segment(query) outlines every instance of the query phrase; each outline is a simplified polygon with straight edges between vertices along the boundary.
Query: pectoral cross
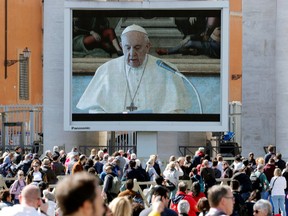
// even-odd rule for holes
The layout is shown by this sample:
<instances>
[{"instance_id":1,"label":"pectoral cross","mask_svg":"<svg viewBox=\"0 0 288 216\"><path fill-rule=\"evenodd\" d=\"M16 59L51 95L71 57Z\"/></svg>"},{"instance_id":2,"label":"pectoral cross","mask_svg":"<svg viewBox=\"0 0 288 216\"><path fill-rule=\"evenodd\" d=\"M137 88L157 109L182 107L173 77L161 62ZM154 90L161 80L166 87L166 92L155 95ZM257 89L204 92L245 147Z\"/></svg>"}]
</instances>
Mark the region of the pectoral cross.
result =
<instances>
[{"instance_id":1,"label":"pectoral cross","mask_svg":"<svg viewBox=\"0 0 288 216\"><path fill-rule=\"evenodd\" d=\"M125 107L130 111L138 110L137 109L137 107L135 106L133 102L131 102L130 106Z\"/></svg>"}]
</instances>

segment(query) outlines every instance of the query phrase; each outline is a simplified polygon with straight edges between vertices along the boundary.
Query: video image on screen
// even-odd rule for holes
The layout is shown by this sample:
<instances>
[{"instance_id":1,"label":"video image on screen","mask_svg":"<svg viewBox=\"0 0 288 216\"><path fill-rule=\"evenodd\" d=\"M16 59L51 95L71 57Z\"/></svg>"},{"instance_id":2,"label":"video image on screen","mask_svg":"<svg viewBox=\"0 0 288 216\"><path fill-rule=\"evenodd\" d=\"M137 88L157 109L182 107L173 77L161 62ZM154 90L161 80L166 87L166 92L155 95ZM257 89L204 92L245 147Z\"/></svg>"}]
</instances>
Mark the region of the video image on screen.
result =
<instances>
[{"instance_id":1,"label":"video image on screen","mask_svg":"<svg viewBox=\"0 0 288 216\"><path fill-rule=\"evenodd\" d=\"M209 116L214 119L220 114L220 86L221 28L221 10L202 11L180 10L122 10L114 11L92 10L74 10L73 14L72 55L73 60L72 66L73 70L72 81L72 111L75 117L79 116L84 117L88 114L104 114L105 118L121 119L122 114L136 114L136 119L142 118L145 113L145 119L149 119L150 114L171 114L168 116L181 120L183 116L179 118L177 114L185 114L184 116L195 114ZM138 31L138 26L143 28L149 39L150 47L145 47L146 40L141 38L136 33L137 41L124 36ZM128 61L132 58L138 59L138 55L144 55L142 64L131 67ZM143 53L137 53L133 51L127 51L127 46L138 49L141 44ZM128 30L126 34L121 35L128 26ZM92 115L102 119L100 115Z\"/></svg>"}]
</instances>

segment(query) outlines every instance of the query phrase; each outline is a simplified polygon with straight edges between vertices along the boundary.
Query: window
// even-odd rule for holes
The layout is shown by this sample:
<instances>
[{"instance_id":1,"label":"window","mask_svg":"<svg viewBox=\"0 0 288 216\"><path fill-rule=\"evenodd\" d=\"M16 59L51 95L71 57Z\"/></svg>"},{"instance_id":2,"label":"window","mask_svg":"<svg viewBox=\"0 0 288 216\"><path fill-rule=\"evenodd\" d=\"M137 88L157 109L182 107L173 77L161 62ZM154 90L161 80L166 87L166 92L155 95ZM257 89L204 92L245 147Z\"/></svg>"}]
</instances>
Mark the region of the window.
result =
<instances>
[{"instance_id":1,"label":"window","mask_svg":"<svg viewBox=\"0 0 288 216\"><path fill-rule=\"evenodd\" d=\"M25 60L25 59L22 53L21 55L20 53L19 57L20 61L19 62L19 98L21 100L29 100L29 61Z\"/></svg>"}]
</instances>

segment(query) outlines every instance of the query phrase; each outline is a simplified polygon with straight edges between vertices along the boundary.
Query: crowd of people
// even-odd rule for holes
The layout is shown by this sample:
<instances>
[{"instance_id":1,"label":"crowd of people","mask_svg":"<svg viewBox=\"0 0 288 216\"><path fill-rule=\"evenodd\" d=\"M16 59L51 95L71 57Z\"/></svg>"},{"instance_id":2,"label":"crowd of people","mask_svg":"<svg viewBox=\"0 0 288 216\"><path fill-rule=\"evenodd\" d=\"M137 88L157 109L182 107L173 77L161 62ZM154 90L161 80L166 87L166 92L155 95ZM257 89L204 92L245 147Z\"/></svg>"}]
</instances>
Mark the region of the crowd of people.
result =
<instances>
[{"instance_id":1,"label":"crowd of people","mask_svg":"<svg viewBox=\"0 0 288 216\"><path fill-rule=\"evenodd\" d=\"M21 148L17 147L12 151L5 151L0 159L0 172L3 177L15 177L14 180L5 181L8 188L0 190L0 215L47 215L51 216L58 215L103 215L124 216L135 215L145 216L172 215L194 216L199 215L203 216L230 215L234 216L265 215L269 216L276 215L286 216L287 200L288 163L282 160L282 153L275 153L275 146L269 146L267 154L263 157L255 158L251 151L246 159L238 154L232 162L225 161L220 154L212 160L205 152L205 148L201 147L192 155L181 157L171 156L165 166L156 155L151 155L146 163L138 159L136 154L129 150L125 153L122 149L111 154L105 149L92 149L90 155L81 154L76 147L67 153L55 146L52 151L48 150L41 156L32 153L24 154ZM136 182L147 182L147 185L141 185L137 188Z\"/></svg>"}]
</instances>

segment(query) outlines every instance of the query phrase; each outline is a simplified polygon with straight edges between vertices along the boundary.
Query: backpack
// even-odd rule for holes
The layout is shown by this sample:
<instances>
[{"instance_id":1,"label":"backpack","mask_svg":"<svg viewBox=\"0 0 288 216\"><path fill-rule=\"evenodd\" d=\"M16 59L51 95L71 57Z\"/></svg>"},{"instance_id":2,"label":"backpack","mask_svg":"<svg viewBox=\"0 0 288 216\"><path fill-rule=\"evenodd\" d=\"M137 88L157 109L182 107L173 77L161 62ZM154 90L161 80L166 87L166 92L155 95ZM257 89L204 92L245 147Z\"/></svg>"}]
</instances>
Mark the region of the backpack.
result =
<instances>
[{"instance_id":1,"label":"backpack","mask_svg":"<svg viewBox=\"0 0 288 216\"><path fill-rule=\"evenodd\" d=\"M250 176L250 178L252 185L252 190L259 190L261 192L263 190L263 186L260 180L260 176L263 174L261 173L258 177L255 172L252 172Z\"/></svg>"},{"instance_id":2,"label":"backpack","mask_svg":"<svg viewBox=\"0 0 288 216\"><path fill-rule=\"evenodd\" d=\"M122 183L120 179L116 176L113 176L113 180L111 188L109 190L110 193L117 194L119 193Z\"/></svg>"},{"instance_id":3,"label":"backpack","mask_svg":"<svg viewBox=\"0 0 288 216\"><path fill-rule=\"evenodd\" d=\"M4 177L6 177L9 172L9 170L12 164L10 163L2 163L0 166L0 174Z\"/></svg>"}]
</instances>

